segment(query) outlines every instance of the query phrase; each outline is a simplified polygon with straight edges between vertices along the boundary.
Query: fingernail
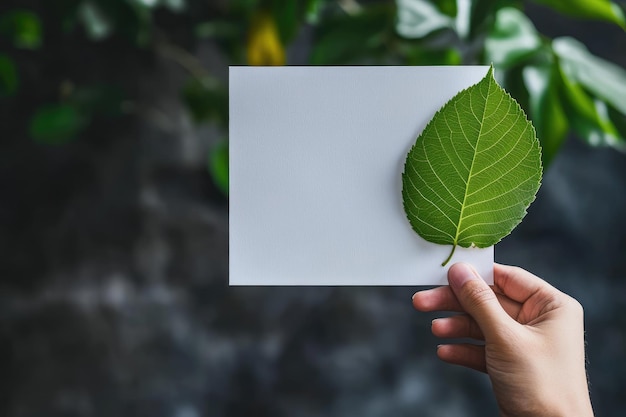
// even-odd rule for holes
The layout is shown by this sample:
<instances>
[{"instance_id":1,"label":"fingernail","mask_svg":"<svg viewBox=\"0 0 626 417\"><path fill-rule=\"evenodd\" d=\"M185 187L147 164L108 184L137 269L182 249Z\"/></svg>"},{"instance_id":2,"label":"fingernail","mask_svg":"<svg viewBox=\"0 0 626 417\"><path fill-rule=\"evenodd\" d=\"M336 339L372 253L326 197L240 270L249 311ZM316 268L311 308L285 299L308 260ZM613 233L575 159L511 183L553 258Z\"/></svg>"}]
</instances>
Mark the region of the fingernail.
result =
<instances>
[{"instance_id":1,"label":"fingernail","mask_svg":"<svg viewBox=\"0 0 626 417\"><path fill-rule=\"evenodd\" d=\"M470 265L465 263L457 263L450 268L448 272L448 280L451 286L455 288L460 288L467 282L478 278L476 273Z\"/></svg>"}]
</instances>

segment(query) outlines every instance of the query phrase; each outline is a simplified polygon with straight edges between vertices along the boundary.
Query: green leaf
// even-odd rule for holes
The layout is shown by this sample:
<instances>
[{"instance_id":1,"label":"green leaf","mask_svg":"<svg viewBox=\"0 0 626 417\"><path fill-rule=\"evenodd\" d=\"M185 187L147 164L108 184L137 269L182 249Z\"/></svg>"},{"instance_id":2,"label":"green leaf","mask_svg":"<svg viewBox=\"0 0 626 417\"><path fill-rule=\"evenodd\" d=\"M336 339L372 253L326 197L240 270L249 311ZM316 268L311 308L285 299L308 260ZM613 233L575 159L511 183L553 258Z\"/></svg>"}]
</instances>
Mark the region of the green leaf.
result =
<instances>
[{"instance_id":1,"label":"green leaf","mask_svg":"<svg viewBox=\"0 0 626 417\"><path fill-rule=\"evenodd\" d=\"M492 67L482 81L456 95L435 114L408 153L402 177L403 185L402 191L404 208L411 226L423 238L433 243L452 245L450 256L443 262L442 267L450 260L457 246L484 248L495 244L508 234L523 218L529 205L534 199L540 184L542 172L540 147L533 127L516 101L495 82Z\"/></svg>"},{"instance_id":2,"label":"green leaf","mask_svg":"<svg viewBox=\"0 0 626 417\"><path fill-rule=\"evenodd\" d=\"M82 114L94 114L108 116L117 116L123 114L123 105L125 98L124 92L118 86L103 84L96 84L94 85L82 86L75 89L67 99L68 103L80 110Z\"/></svg>"},{"instance_id":3,"label":"green leaf","mask_svg":"<svg viewBox=\"0 0 626 417\"><path fill-rule=\"evenodd\" d=\"M609 117L607 106L604 102L593 98L575 81L570 79L564 71L559 66L559 81L561 100L564 109L569 121L570 125L579 137L592 146L612 146L620 148L624 145L618 131Z\"/></svg>"},{"instance_id":4,"label":"green leaf","mask_svg":"<svg viewBox=\"0 0 626 417\"><path fill-rule=\"evenodd\" d=\"M372 6L364 7L360 12L354 15L337 16L325 20L317 26L313 48L310 60L312 65L334 65L352 63L365 57L370 59L378 55L388 56L389 50L386 43L387 39L393 32L395 9L386 4L380 4Z\"/></svg>"},{"instance_id":5,"label":"green leaf","mask_svg":"<svg viewBox=\"0 0 626 417\"><path fill-rule=\"evenodd\" d=\"M471 2L468 26L469 24L469 38L473 39L478 35L486 31L485 28L491 27L494 16L494 11L497 7L499 2L498 0L472 0Z\"/></svg>"},{"instance_id":6,"label":"green leaf","mask_svg":"<svg viewBox=\"0 0 626 417\"><path fill-rule=\"evenodd\" d=\"M601 20L608 21L617 24L624 29L626 29L626 20L623 12L618 5L608 0L533 0L537 3L546 5L562 13L570 16L588 19Z\"/></svg>"},{"instance_id":7,"label":"green leaf","mask_svg":"<svg viewBox=\"0 0 626 417\"><path fill-rule=\"evenodd\" d=\"M545 65L539 67L529 66L523 69L524 82L529 93L530 116L536 128L538 137L542 148L542 162L544 167L548 166L560 148L566 137L569 130L569 124L559 96L559 85L560 79L557 68L553 65Z\"/></svg>"},{"instance_id":8,"label":"green leaf","mask_svg":"<svg viewBox=\"0 0 626 417\"><path fill-rule=\"evenodd\" d=\"M6 97L11 96L15 94L18 88L19 82L18 73L15 65L13 60L9 57L3 54L0 54L0 97Z\"/></svg>"},{"instance_id":9,"label":"green leaf","mask_svg":"<svg viewBox=\"0 0 626 417\"><path fill-rule=\"evenodd\" d=\"M163 6L167 7L170 11L175 12L181 12L187 7L186 0L126 0L127 2L135 5L141 7L148 9L152 9L159 6Z\"/></svg>"},{"instance_id":10,"label":"green leaf","mask_svg":"<svg viewBox=\"0 0 626 417\"><path fill-rule=\"evenodd\" d=\"M80 130L85 126L86 122L85 118L81 115L75 107L63 104L58 105L51 105L40 108L34 115L31 120L29 129L31 137L38 142L47 144L58 145L66 143L74 139Z\"/></svg>"},{"instance_id":11,"label":"green leaf","mask_svg":"<svg viewBox=\"0 0 626 417\"><path fill-rule=\"evenodd\" d=\"M208 169L213 181L216 185L225 195L229 195L229 164L228 141L222 140L209 152Z\"/></svg>"},{"instance_id":12,"label":"green leaf","mask_svg":"<svg viewBox=\"0 0 626 417\"><path fill-rule=\"evenodd\" d=\"M500 68L509 68L520 63L533 54L541 47L541 40L532 22L527 18L525 14L514 8L509 7L501 9L497 12L494 25L485 42L485 61L491 63Z\"/></svg>"},{"instance_id":13,"label":"green leaf","mask_svg":"<svg viewBox=\"0 0 626 417\"><path fill-rule=\"evenodd\" d=\"M452 17L440 11L432 2L424 0L397 0L397 19L396 30L399 35L406 38L422 38L437 30L454 27L455 22Z\"/></svg>"},{"instance_id":14,"label":"green leaf","mask_svg":"<svg viewBox=\"0 0 626 417\"><path fill-rule=\"evenodd\" d=\"M179 13L184 11L187 7L187 1L185 0L161 0L161 3L170 10L170 11Z\"/></svg>"},{"instance_id":15,"label":"green leaf","mask_svg":"<svg viewBox=\"0 0 626 417\"><path fill-rule=\"evenodd\" d=\"M559 59L562 70L567 77L580 85L601 99L609 103L621 112L626 115L626 70L613 63L592 55L583 44L572 38L564 37L552 40L552 48Z\"/></svg>"},{"instance_id":16,"label":"green leaf","mask_svg":"<svg viewBox=\"0 0 626 417\"><path fill-rule=\"evenodd\" d=\"M195 36L201 39L209 39L214 38L218 39L223 38L239 38L245 30L241 25L241 23L236 21L220 20L212 20L198 24L194 29Z\"/></svg>"},{"instance_id":17,"label":"green leaf","mask_svg":"<svg viewBox=\"0 0 626 417\"><path fill-rule=\"evenodd\" d=\"M323 0L306 0L305 7L305 18L306 22L312 25L315 25L319 23L321 15L322 7Z\"/></svg>"},{"instance_id":18,"label":"green leaf","mask_svg":"<svg viewBox=\"0 0 626 417\"><path fill-rule=\"evenodd\" d=\"M618 132L623 142L625 142L624 145L626 145L626 115L620 113L612 107L608 105L608 115L610 120L613 124Z\"/></svg>"},{"instance_id":19,"label":"green leaf","mask_svg":"<svg viewBox=\"0 0 626 417\"><path fill-rule=\"evenodd\" d=\"M422 47L415 47L406 52L406 65L461 65L462 58L459 51L455 49L445 49L435 50Z\"/></svg>"},{"instance_id":20,"label":"green leaf","mask_svg":"<svg viewBox=\"0 0 626 417\"><path fill-rule=\"evenodd\" d=\"M80 5L79 12L79 16L82 21L88 36L93 40L101 40L109 36L113 30L113 26L109 18L100 8L97 4L87 1Z\"/></svg>"},{"instance_id":21,"label":"green leaf","mask_svg":"<svg viewBox=\"0 0 626 417\"><path fill-rule=\"evenodd\" d=\"M191 114L194 122L199 123L213 121L220 123L226 126L228 122L228 95L224 88L213 78L208 78L202 79L190 78L183 88L182 93L183 100Z\"/></svg>"},{"instance_id":22,"label":"green leaf","mask_svg":"<svg viewBox=\"0 0 626 417\"><path fill-rule=\"evenodd\" d=\"M273 0L272 5L272 14L275 20L282 44L285 45L289 43L296 35L300 24L299 15L298 2L290 0Z\"/></svg>"},{"instance_id":23,"label":"green leaf","mask_svg":"<svg viewBox=\"0 0 626 417\"><path fill-rule=\"evenodd\" d=\"M129 38L134 41L137 45L146 45L151 35L151 21L152 17L151 10L145 5L140 5L136 2L127 0L85 0L79 5L78 12L78 16L84 27L89 37L93 40L101 40L111 36L113 32Z\"/></svg>"},{"instance_id":24,"label":"green leaf","mask_svg":"<svg viewBox=\"0 0 626 417\"><path fill-rule=\"evenodd\" d=\"M42 34L40 21L37 15L27 10L14 10L2 16L0 20L0 31L11 38L15 47L27 49L36 49L41 46Z\"/></svg>"},{"instance_id":25,"label":"green leaf","mask_svg":"<svg viewBox=\"0 0 626 417\"><path fill-rule=\"evenodd\" d=\"M438 9L443 13L449 16L453 17L457 16L458 9L457 0L434 0L435 5L436 4Z\"/></svg>"}]
</instances>

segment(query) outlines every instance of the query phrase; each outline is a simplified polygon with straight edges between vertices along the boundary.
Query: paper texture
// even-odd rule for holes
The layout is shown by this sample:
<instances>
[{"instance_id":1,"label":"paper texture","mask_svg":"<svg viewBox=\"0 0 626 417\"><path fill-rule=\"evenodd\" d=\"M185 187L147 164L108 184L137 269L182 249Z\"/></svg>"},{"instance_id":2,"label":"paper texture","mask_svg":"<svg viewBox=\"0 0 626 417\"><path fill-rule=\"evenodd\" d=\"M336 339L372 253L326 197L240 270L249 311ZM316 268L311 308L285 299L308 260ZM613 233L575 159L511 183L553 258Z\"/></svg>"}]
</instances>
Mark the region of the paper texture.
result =
<instances>
[{"instance_id":1,"label":"paper texture","mask_svg":"<svg viewBox=\"0 0 626 417\"><path fill-rule=\"evenodd\" d=\"M486 74L489 67L230 67L230 96L229 166L230 170L229 209L230 213L229 278L231 285L446 285L447 268L457 261L471 262L488 283L493 283L493 249L458 249L447 267L440 267L452 247L427 243L411 229L402 207L401 176L407 152L434 113L459 91L476 83Z\"/></svg>"}]
</instances>

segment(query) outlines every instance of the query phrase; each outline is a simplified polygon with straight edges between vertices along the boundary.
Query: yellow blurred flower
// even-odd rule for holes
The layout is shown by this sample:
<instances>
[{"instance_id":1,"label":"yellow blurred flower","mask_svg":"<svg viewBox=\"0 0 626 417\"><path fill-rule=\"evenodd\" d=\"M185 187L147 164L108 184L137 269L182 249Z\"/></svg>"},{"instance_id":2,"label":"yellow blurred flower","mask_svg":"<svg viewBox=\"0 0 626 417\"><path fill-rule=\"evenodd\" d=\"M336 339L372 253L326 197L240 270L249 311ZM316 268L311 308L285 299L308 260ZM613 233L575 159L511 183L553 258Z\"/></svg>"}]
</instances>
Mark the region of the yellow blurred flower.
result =
<instances>
[{"instance_id":1,"label":"yellow blurred flower","mask_svg":"<svg viewBox=\"0 0 626 417\"><path fill-rule=\"evenodd\" d=\"M284 65L286 60L284 48L280 40L275 20L270 13L262 11L257 13L252 19L247 46L247 60L249 65L256 66L275 66Z\"/></svg>"}]
</instances>

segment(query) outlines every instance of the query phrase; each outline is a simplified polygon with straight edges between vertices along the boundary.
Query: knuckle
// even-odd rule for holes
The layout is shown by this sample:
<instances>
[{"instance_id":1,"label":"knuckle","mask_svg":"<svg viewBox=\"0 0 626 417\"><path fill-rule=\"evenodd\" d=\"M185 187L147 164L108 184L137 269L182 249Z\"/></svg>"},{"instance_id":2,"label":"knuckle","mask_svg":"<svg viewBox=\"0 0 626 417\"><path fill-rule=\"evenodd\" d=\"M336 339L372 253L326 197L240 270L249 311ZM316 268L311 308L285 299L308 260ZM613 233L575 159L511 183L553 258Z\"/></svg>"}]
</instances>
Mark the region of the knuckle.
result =
<instances>
[{"instance_id":1,"label":"knuckle","mask_svg":"<svg viewBox=\"0 0 626 417\"><path fill-rule=\"evenodd\" d=\"M494 292L486 285L480 285L483 283L477 282L469 282L463 287L464 297L469 302L475 306L480 306L493 301L496 297Z\"/></svg>"},{"instance_id":2,"label":"knuckle","mask_svg":"<svg viewBox=\"0 0 626 417\"><path fill-rule=\"evenodd\" d=\"M567 301L566 303L570 310L571 309L572 313L577 315L579 317L583 317L584 315L584 308L580 302L574 298L569 296L567 296Z\"/></svg>"}]
</instances>

